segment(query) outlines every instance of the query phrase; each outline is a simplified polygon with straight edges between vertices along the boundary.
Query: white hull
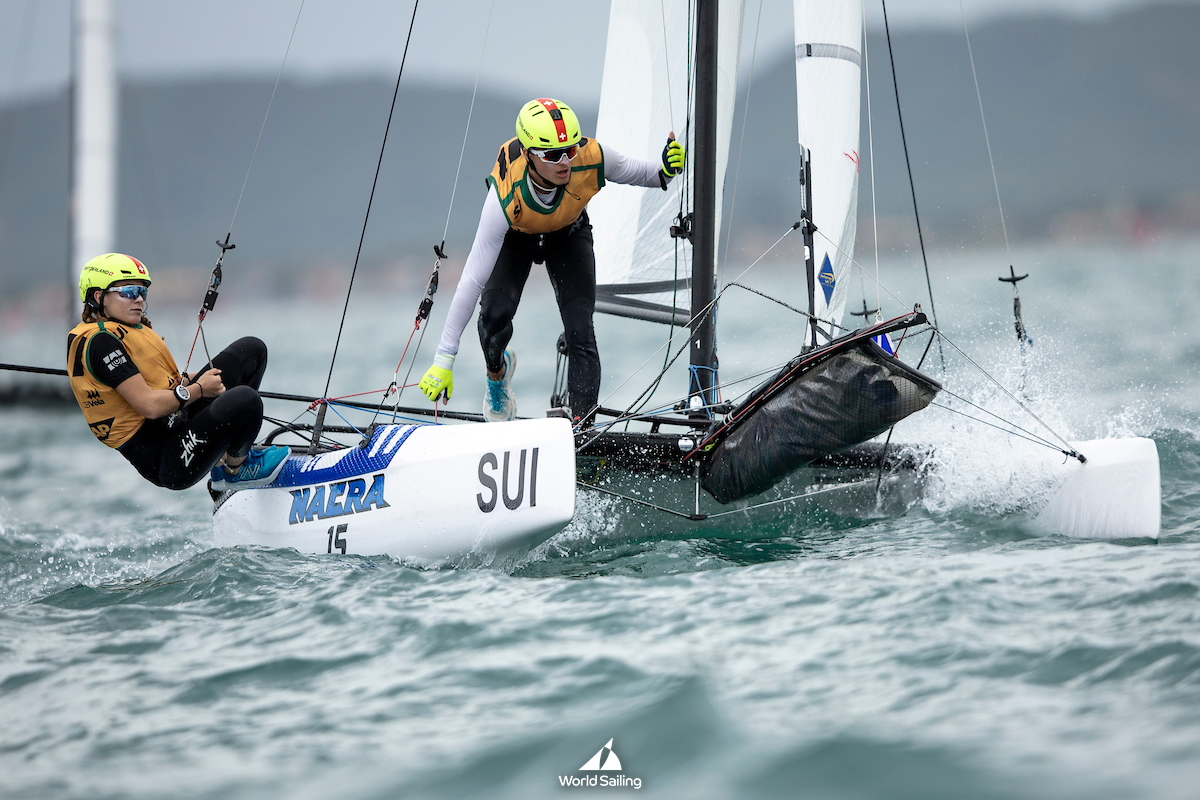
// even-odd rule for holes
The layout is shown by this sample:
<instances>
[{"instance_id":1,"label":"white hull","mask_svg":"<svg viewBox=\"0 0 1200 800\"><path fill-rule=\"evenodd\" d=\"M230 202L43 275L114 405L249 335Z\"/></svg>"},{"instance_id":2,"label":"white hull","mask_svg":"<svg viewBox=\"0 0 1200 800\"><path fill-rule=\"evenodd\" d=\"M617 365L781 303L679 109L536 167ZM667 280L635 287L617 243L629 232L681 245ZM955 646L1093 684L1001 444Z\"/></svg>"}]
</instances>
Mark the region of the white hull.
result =
<instances>
[{"instance_id":1,"label":"white hull","mask_svg":"<svg viewBox=\"0 0 1200 800\"><path fill-rule=\"evenodd\" d=\"M1088 441L1071 444L1089 460L1084 465L1072 460L1063 467L1069 474L1034 521L1035 528L1046 533L1093 539L1159 538L1161 523L1161 487L1159 458L1155 441L1144 438L1130 438Z\"/></svg>"},{"instance_id":2,"label":"white hull","mask_svg":"<svg viewBox=\"0 0 1200 800\"><path fill-rule=\"evenodd\" d=\"M575 502L575 455L570 423L563 418L482 425L380 425L366 445L314 456L292 456L274 485L227 494L213 512L217 546L256 545L293 548L308 553L380 554L431 564L450 562L471 554L502 555L528 551L561 530L573 518Z\"/></svg>"}]
</instances>

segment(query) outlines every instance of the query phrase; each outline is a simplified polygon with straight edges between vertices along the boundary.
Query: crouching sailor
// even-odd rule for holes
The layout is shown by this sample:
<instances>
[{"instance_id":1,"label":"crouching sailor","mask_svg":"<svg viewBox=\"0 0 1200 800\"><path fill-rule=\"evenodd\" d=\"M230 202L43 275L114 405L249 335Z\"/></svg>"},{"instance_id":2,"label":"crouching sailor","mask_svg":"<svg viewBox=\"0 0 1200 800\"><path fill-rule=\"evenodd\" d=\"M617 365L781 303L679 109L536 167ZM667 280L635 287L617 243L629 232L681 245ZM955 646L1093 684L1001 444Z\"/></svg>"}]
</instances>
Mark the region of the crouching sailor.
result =
<instances>
[{"instance_id":1,"label":"crouching sailor","mask_svg":"<svg viewBox=\"0 0 1200 800\"><path fill-rule=\"evenodd\" d=\"M166 345L144 315L151 280L144 263L127 255L111 253L92 258L82 269L79 286L83 306L82 321L67 336L68 373L72 390L95 437L119 452L151 483L168 489L183 490L209 475L216 490L237 489L269 484L281 473L289 451L286 447L251 448L262 422L263 406L257 390L267 364L266 346L257 338L245 337L233 343L196 374L181 375Z\"/></svg>"},{"instance_id":2,"label":"crouching sailor","mask_svg":"<svg viewBox=\"0 0 1200 800\"><path fill-rule=\"evenodd\" d=\"M660 161L630 158L581 135L579 120L567 104L541 97L523 106L514 125L517 135L501 147L491 174L486 179L488 189L474 241L455 292L433 363L420 382L420 388L432 401L444 394L448 400L453 389L452 370L461 336L478 300L480 305L478 327L488 378L483 414L488 421L507 421L515 418L516 403L510 386L516 357L507 347L513 333L513 321L532 263L544 263L556 295L568 350L568 396L576 426L588 425L595 412L601 379L601 365L593 327L596 290L596 274L592 230L586 210L588 202L608 182L665 189L669 181L684 169L685 148L670 133Z\"/></svg>"}]
</instances>

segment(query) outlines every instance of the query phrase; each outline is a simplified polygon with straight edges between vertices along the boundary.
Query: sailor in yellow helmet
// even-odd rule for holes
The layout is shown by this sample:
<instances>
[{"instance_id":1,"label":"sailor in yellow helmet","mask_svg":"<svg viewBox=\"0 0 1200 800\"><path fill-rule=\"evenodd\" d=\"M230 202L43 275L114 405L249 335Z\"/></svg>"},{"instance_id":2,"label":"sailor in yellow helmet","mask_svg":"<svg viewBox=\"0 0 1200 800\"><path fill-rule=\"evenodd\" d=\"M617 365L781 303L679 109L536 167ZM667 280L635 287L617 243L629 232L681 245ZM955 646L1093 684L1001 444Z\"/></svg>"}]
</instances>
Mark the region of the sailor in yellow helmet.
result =
<instances>
[{"instance_id":1,"label":"sailor in yellow helmet","mask_svg":"<svg viewBox=\"0 0 1200 800\"><path fill-rule=\"evenodd\" d=\"M540 97L523 106L516 120L516 136L502 146L487 181L488 189L474 242L453 298L434 361L419 386L430 399L449 398L453 388L452 369L462 333L478 300L480 305L478 328L489 378L483 413L488 421L512 420L517 408L510 385L516 364L515 353L506 349L513 333L512 322L532 263L544 263L555 290L569 355L568 380L569 403L577 424L588 424L596 409L601 373L592 321L596 284L592 232L585 206L609 182L666 189L667 183L684 168L685 150L670 133L659 161L630 158L583 136L576 114L563 102Z\"/></svg>"},{"instance_id":2,"label":"sailor in yellow helmet","mask_svg":"<svg viewBox=\"0 0 1200 800\"><path fill-rule=\"evenodd\" d=\"M162 338L154 331L145 313L151 280L147 268L138 258L112 252L89 260L80 274L82 321L67 336L68 373L71 387L95 438L118 451L150 482L169 489L185 489L209 475L216 490L239 489L271 483L282 469L289 451L284 447L250 449L261 425L263 407L257 389L267 364L266 346L257 338L245 337L233 343L196 374L182 375Z\"/></svg>"}]
</instances>

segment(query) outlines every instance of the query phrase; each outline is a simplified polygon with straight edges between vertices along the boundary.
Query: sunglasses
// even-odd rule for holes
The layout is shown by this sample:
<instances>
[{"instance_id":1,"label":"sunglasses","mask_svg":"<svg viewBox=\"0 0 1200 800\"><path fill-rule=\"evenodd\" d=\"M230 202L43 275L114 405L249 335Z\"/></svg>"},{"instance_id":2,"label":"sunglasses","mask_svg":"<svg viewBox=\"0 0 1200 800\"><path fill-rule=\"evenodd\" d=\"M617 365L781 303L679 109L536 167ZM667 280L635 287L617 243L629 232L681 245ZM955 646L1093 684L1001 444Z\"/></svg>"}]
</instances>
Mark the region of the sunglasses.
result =
<instances>
[{"instance_id":1,"label":"sunglasses","mask_svg":"<svg viewBox=\"0 0 1200 800\"><path fill-rule=\"evenodd\" d=\"M530 148L529 151L534 154L543 161L549 163L558 163L562 161L564 157L569 161L573 159L577 154L579 149L579 145L573 145L569 147L552 149L538 149Z\"/></svg>"},{"instance_id":2,"label":"sunglasses","mask_svg":"<svg viewBox=\"0 0 1200 800\"><path fill-rule=\"evenodd\" d=\"M125 286L107 289L107 293L116 293L121 297L126 300L132 301L140 298L144 299L147 297L148 287L137 285L129 285Z\"/></svg>"}]
</instances>

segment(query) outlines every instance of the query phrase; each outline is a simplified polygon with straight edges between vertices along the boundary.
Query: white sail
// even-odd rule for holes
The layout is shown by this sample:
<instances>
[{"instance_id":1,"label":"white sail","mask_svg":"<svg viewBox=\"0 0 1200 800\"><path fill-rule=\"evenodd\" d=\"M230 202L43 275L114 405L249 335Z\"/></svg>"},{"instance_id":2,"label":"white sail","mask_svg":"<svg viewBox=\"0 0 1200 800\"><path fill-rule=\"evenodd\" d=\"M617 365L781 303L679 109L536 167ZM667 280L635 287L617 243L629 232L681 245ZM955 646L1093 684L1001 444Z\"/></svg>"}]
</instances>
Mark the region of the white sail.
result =
<instances>
[{"instance_id":1,"label":"white sail","mask_svg":"<svg viewBox=\"0 0 1200 800\"><path fill-rule=\"evenodd\" d=\"M817 317L841 325L850 284L851 262L856 233L859 157L860 94L863 25L862 8L858 0L793 0L799 144L811 154L813 220L818 232L814 236L814 258L817 274L815 306Z\"/></svg>"},{"instance_id":2,"label":"white sail","mask_svg":"<svg viewBox=\"0 0 1200 800\"><path fill-rule=\"evenodd\" d=\"M687 0L612 0L596 140L627 156L658 159L671 130L691 153L694 142L688 131L689 69L689 4ZM689 316L692 252L689 242L671 238L669 230L681 208L681 196L688 194L685 210L691 210L691 173L676 177L665 191L610 184L589 204L589 214L593 222L598 285L620 285L630 293L618 304L606 301L601 288L596 309L646 319L685 323ZM717 198L717 228L720 232L721 185L728 159L740 46L743 2L739 0L721 3L718 22ZM661 281L667 291L645 292ZM656 315L647 305L667 307Z\"/></svg>"}]
</instances>

